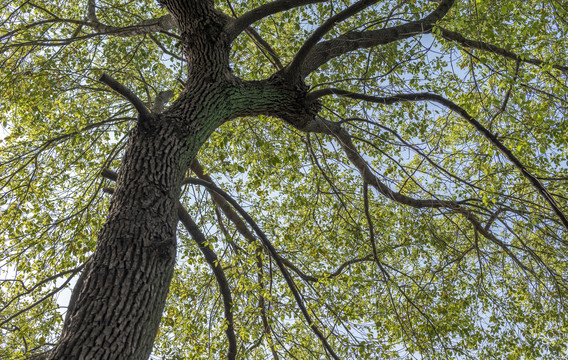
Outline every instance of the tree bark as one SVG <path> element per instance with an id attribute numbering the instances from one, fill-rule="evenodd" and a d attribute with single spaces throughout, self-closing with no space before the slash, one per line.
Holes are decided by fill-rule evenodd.
<path id="1" fill-rule="evenodd" d="M 50 359 L 145 359 L 150 354 L 160 321 L 174 267 L 176 248 L 177 206 L 180 186 L 185 170 L 178 165 L 186 147 L 175 134 L 175 126 L 164 126 L 151 132 L 144 131 L 137 127 L 133 132 L 120 172 L 107 220 L 99 236 L 96 248 L 80 288 L 74 289 L 77 294 L 76 303 L 69 316 L 68 326 L 63 330 L 61 339 L 51 355 Z"/>
<path id="2" fill-rule="evenodd" d="M 138 121 L 132 132 L 120 169 L 107 220 L 99 235 L 95 251 L 72 296 L 74 304 L 70 308 L 60 340 L 50 355 L 49 359 L 147 359 L 151 352 L 172 278 L 176 254 L 176 229 L 178 221 L 178 199 L 184 175 L 201 146 L 216 128 L 225 122 L 238 116 L 270 115 L 282 118 L 300 129 L 311 120 L 317 111 L 317 104 L 306 102 L 307 89 L 302 80 L 292 81 L 279 73 L 265 81 L 246 82 L 234 77 L 229 66 L 230 36 L 226 31 L 227 18 L 214 10 L 212 1 L 182 0 L 162 0 L 162 4 L 168 9 L 179 26 L 182 48 L 188 62 L 188 79 L 185 89 L 168 109 L 160 114 L 150 113 L 133 93 L 108 78 L 106 83 L 134 104 L 139 113 Z"/>

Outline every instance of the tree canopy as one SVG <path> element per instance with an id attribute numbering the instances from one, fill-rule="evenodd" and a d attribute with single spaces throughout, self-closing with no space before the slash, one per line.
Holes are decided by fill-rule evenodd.
<path id="1" fill-rule="evenodd" d="M 50 351 L 59 343 L 69 300 L 69 291 L 96 250 L 113 196 L 129 184 L 120 167 L 136 148 L 133 134 L 144 130 L 145 118 L 173 119 L 187 99 L 204 99 L 208 116 L 222 119 L 188 140 L 187 158 L 164 166 L 181 170 L 179 201 L 177 232 L 176 264 L 155 342 L 149 339 L 153 355 L 168 359 L 221 358 L 272 359 L 511 359 L 562 358 L 568 355 L 568 82 L 568 3 L 563 0 L 404 0 L 398 1 L 290 0 L 138 0 L 37 1 L 0 0 L 0 116 L 4 133 L 0 146 L 0 359 L 19 359 Z M 232 86 L 210 105 L 207 91 L 193 92 L 196 80 Z M 221 39 L 222 47 L 202 43 L 207 39 Z M 143 167 L 162 167 L 151 158 Z M 204 35 L 197 37 L 191 31 L 194 23 Z M 128 297 L 115 288 L 112 297 Z M 124 288 L 137 288 L 136 278 Z"/>

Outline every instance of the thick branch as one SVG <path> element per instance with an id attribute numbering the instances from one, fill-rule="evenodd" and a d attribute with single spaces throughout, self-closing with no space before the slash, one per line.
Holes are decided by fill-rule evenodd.
<path id="1" fill-rule="evenodd" d="M 159 114 L 163 111 L 165 106 L 174 95 L 173 91 L 169 90 L 165 91 L 163 91 L 159 92 L 153 104 L 151 112 L 155 114 Z"/>
<path id="2" fill-rule="evenodd" d="M 215 17 L 224 17 L 224 14 L 217 12 L 214 8 L 214 4 L 213 0 L 158 0 L 158 2 L 168 10 L 176 20 L 182 32 L 185 30 L 181 29 L 191 24 L 194 20 L 199 19 L 203 20 L 208 18 L 212 20 Z"/>
<path id="3" fill-rule="evenodd" d="M 90 22 L 86 24 L 94 29 L 100 34 L 112 35 L 122 37 L 130 37 L 166 31 L 177 28 L 177 24 L 174 18 L 169 14 L 168 14 L 155 19 L 142 20 L 140 23 L 124 27 L 118 27 L 106 25 L 98 22 L 94 23 Z"/>
<path id="4" fill-rule="evenodd" d="M 341 22 L 358 13 L 368 7 L 379 1 L 377 0 L 361 0 L 326 20 L 322 25 L 317 28 L 303 44 L 292 61 L 288 66 L 286 72 L 293 77 L 295 77 L 308 54 L 313 48 L 323 37 L 327 33 L 336 25 Z"/>
<path id="5" fill-rule="evenodd" d="M 87 3 L 87 19 L 92 22 L 94 23 L 98 23 L 98 19 L 96 15 L 96 7 L 95 0 L 88 0 Z"/>
<path id="6" fill-rule="evenodd" d="M 435 10 L 423 19 L 396 26 L 383 29 L 360 32 L 356 31 L 346 33 L 334 39 L 321 42 L 314 46 L 307 55 L 301 67 L 300 72 L 301 77 L 304 78 L 311 73 L 330 60 L 334 58 L 361 48 L 367 48 L 390 43 L 417 35 L 431 32 L 435 23 L 442 19 L 453 5 L 455 0 L 443 0 Z"/>
<path id="7" fill-rule="evenodd" d="M 398 102 L 405 101 L 432 101 L 441 104 L 459 115 L 474 127 L 514 165 L 517 169 L 542 196 L 549 204 L 566 229 L 568 229 L 568 219 L 558 206 L 554 198 L 542 184 L 537 177 L 530 173 L 520 160 L 492 133 L 474 118 L 463 108 L 451 101 L 439 95 L 427 93 L 403 94 L 399 94 L 388 97 L 380 97 L 349 92 L 344 90 L 330 88 L 315 91 L 308 96 L 308 100 L 312 101 L 322 96 L 334 94 L 360 100 L 388 105 Z"/>
<path id="8" fill-rule="evenodd" d="M 243 31 L 255 22 L 271 15 L 305 5 L 328 1 L 326 0 L 279 0 L 266 4 L 262 5 L 244 14 L 227 24 L 225 31 L 234 39 Z"/>
<path id="9" fill-rule="evenodd" d="M 135 108 L 139 114 L 142 119 L 151 119 L 151 114 L 142 100 L 139 98 L 131 91 L 112 77 L 106 74 L 104 74 L 100 77 L 99 81 L 105 84 L 128 100 Z"/>

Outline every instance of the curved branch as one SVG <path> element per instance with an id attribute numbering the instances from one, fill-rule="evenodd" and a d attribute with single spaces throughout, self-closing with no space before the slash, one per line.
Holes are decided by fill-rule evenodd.
<path id="1" fill-rule="evenodd" d="M 530 173 L 518 158 L 492 133 L 474 118 L 463 108 L 451 101 L 439 95 L 429 93 L 399 94 L 387 97 L 380 97 L 355 93 L 339 89 L 330 88 L 315 91 L 308 95 L 309 102 L 323 96 L 335 94 L 354 99 L 388 105 L 398 102 L 405 101 L 432 101 L 442 105 L 459 115 L 469 123 L 506 157 L 540 194 L 551 207 L 565 228 L 568 229 L 568 219 L 557 204 L 554 198 L 542 184 L 537 177 Z"/>
<path id="2" fill-rule="evenodd" d="M 44 279 L 28 289 L 21 280 L 17 280 L 23 285 L 25 291 L 15 296 L 4 304 L 4 306 L 0 309 L 0 313 L 6 309 L 15 301 L 21 297 L 30 295 L 33 291 L 49 282 L 57 279 L 68 274 L 71 274 L 71 279 L 75 276 L 77 272 L 81 271 L 84 265 L 55 274 Z M 4 279 L 0 281 L 5 281 Z"/>
<path id="3" fill-rule="evenodd" d="M 196 178 L 186 178 L 183 183 L 203 186 L 221 195 L 227 202 L 231 204 L 253 229 L 262 242 L 265 247 L 273 258 L 285 279 L 286 282 L 295 299 L 298 306 L 309 326 L 319 339 L 324 347 L 334 359 L 339 360 L 339 358 L 329 344 L 326 338 L 316 325 L 309 314 L 304 304 L 301 296 L 295 284 L 293 279 L 279 257 L 277 251 L 257 224 L 243 208 L 227 193 L 213 184 Z"/>
<path id="4" fill-rule="evenodd" d="M 257 239 L 251 232 L 239 215 L 223 197 L 213 190 L 209 189 L 208 190 L 214 202 L 234 225 L 237 231 L 246 239 L 250 242 L 256 242 Z M 283 264 L 294 272 L 305 281 L 310 282 L 317 282 L 321 278 L 307 274 L 300 269 L 291 261 L 277 253 L 278 258 Z M 342 264 L 333 272 L 325 277 L 329 278 L 336 277 L 348 266 L 357 263 L 372 260 L 372 254 L 365 257 L 349 260 Z M 189 168 L 196 174 L 199 179 L 206 181 L 214 185 L 216 185 L 211 177 L 205 173 L 201 165 L 197 159 L 194 160 Z M 107 170 L 103 170 L 103 176 L 107 177 Z"/>
<path id="5" fill-rule="evenodd" d="M 286 72 L 294 78 L 297 74 L 301 66 L 308 54 L 323 37 L 327 33 L 336 25 L 341 22 L 358 13 L 368 7 L 378 2 L 378 0 L 361 0 L 329 18 L 311 34 L 309 38 L 302 45 L 291 62 L 287 67 Z"/>
<path id="6" fill-rule="evenodd" d="M 260 6 L 252 10 L 229 22 L 226 27 L 225 32 L 233 39 L 237 37 L 241 32 L 246 30 L 251 25 L 255 22 L 271 15 L 298 7 L 327 1 L 329 0 L 277 0 Z"/>
<path id="7" fill-rule="evenodd" d="M 366 182 L 363 182 L 363 190 L 364 210 L 368 225 L 369 229 L 369 238 L 372 246 L 373 256 L 374 260 L 386 279 L 389 279 L 389 275 L 384 268 L 379 258 L 376 245 L 374 227 L 373 223 L 372 218 L 369 211 L 368 184 Z"/>
<path id="8" fill-rule="evenodd" d="M 21 310 L 4 319 L 0 323 L 0 327 L 2 327 L 13 319 L 28 311 L 37 306 L 57 293 L 66 287 L 76 274 L 81 268 L 75 268 L 75 269 L 64 272 L 65 273 L 72 273 L 72 275 L 65 280 L 60 286 L 55 288 L 40 299 L 34 302 L 28 306 Z M 63 274 L 63 273 L 55 275 L 57 276 Z"/>
<path id="9" fill-rule="evenodd" d="M 169 30 L 177 28 L 177 24 L 171 15 L 167 14 L 159 18 L 144 20 L 137 24 L 124 27 L 118 27 L 106 25 L 99 22 L 95 18 L 94 22 L 89 16 L 86 20 L 79 20 L 63 18 L 55 18 L 26 24 L 15 30 L 10 31 L 0 36 L 6 45 L 1 48 L 5 49 L 20 46 L 29 46 L 33 45 L 46 46 L 57 46 L 66 45 L 77 41 L 84 40 L 103 35 L 112 35 L 122 37 L 128 37 L 144 35 L 159 32 L 165 33 Z M 76 29 L 70 38 L 56 38 L 31 40 L 14 44 L 8 44 L 6 40 L 17 35 L 20 31 L 32 29 L 33 27 L 48 24 L 58 24 L 64 24 L 77 25 Z M 81 36 L 79 34 L 84 26 L 95 30 L 95 33 L 86 34 Z"/>
<path id="10" fill-rule="evenodd" d="M 67 330 L 71 317 L 75 309 L 76 303 L 84 283 L 88 276 L 92 262 L 90 256 L 86 262 L 81 265 L 81 266 L 77 268 L 77 271 L 82 271 L 73 288 L 73 290 L 68 304 L 63 326 L 63 331 Z"/>
<path id="11" fill-rule="evenodd" d="M 338 266 L 336 270 L 326 275 L 318 277 L 311 275 L 305 273 L 289 260 L 281 257 L 280 258 L 284 265 L 285 265 L 293 271 L 305 281 L 310 282 L 317 282 L 321 280 L 321 278 L 326 278 L 328 279 L 336 277 L 342 273 L 344 269 L 351 265 L 364 262 L 370 261 L 374 261 L 374 258 L 372 254 L 359 258 L 348 260 Z"/>
<path id="12" fill-rule="evenodd" d="M 401 204 L 410 206 L 416 208 L 445 208 L 454 210 L 460 208 L 460 203 L 455 201 L 448 201 L 436 199 L 416 199 L 392 190 L 384 183 L 377 178 L 367 164 L 366 160 L 360 155 L 352 141 L 349 132 L 343 128 L 340 124 L 329 121 L 319 117 L 317 117 L 300 130 L 307 132 L 321 133 L 330 135 L 336 138 L 350 161 L 357 169 L 361 174 L 363 181 L 374 187 L 380 193 L 388 198 Z M 308 94 L 308 102 L 316 100 L 319 96 L 318 95 L 328 89 L 323 89 Z"/>
<path id="13" fill-rule="evenodd" d="M 330 60 L 334 58 L 361 48 L 369 48 L 374 46 L 387 44 L 414 36 L 418 34 L 425 34 L 431 32 L 435 23 L 442 19 L 448 12 L 456 0 L 443 0 L 434 11 L 423 19 L 396 26 L 383 29 L 367 31 L 354 31 L 346 33 L 334 39 L 321 42 L 311 48 L 300 67 L 300 76 L 304 78 Z"/>
<path id="14" fill-rule="evenodd" d="M 4 189 L 15 177 L 20 172 L 33 162 L 37 162 L 38 157 L 44 152 L 54 146 L 58 145 L 74 136 L 86 131 L 97 128 L 106 124 L 110 124 L 114 122 L 121 122 L 135 120 L 134 118 L 121 117 L 123 118 L 112 118 L 88 125 L 76 131 L 54 137 L 45 141 L 39 146 L 27 151 L 19 156 L 10 160 L 1 163 L 1 165 L 6 166 L 12 164 L 14 165 L 10 167 L 13 171 L 4 173 L 0 178 L 2 185 L 0 186 L 0 190 Z M 27 155 L 30 158 L 26 159 Z"/>
<path id="15" fill-rule="evenodd" d="M 216 192 L 208 189 L 212 199 L 225 215 L 234 225 L 237 231 L 247 240 L 251 243 L 258 241 L 252 233 L 230 204 L 220 195 Z M 216 184 L 208 174 L 206 174 L 203 168 L 197 159 L 194 159 L 189 168 L 195 173 L 197 177 L 212 184 Z"/>
<path id="16" fill-rule="evenodd" d="M 450 201 L 435 199 L 416 199 L 391 190 L 388 186 L 380 181 L 373 173 L 366 161 L 358 151 L 351 140 L 351 136 L 348 131 L 342 128 L 340 124 L 336 123 L 317 117 L 300 130 L 307 132 L 313 132 L 327 134 L 334 137 L 338 140 L 348 159 L 357 169 L 365 182 L 372 186 L 380 193 L 386 197 L 398 203 L 416 208 L 447 209 L 457 214 L 461 214 L 472 225 L 473 229 L 481 234 L 486 238 L 502 248 L 519 267 L 534 274 L 534 272 L 522 263 L 510 249 L 507 245 L 492 234 L 487 228 L 483 227 L 473 212 L 463 207 L 463 201 Z"/>
<path id="17" fill-rule="evenodd" d="M 457 32 L 451 31 L 441 27 L 436 27 L 441 30 L 440 34 L 444 39 L 458 43 L 465 47 L 485 51 L 517 61 L 531 64 L 539 66 L 545 65 L 547 62 L 537 59 L 529 59 L 507 50 L 492 44 L 481 41 L 473 40 L 465 38 L 464 36 Z M 556 65 L 556 64 L 551 67 L 564 72 L 568 72 L 568 66 Z"/>
<path id="18" fill-rule="evenodd" d="M 282 64 L 280 59 L 278 55 L 268 42 L 264 40 L 258 32 L 250 25 L 245 31 L 246 33 L 251 39 L 257 47 L 274 66 L 277 70 L 281 70 L 284 66 Z"/>
<path id="19" fill-rule="evenodd" d="M 142 119 L 151 119 L 151 114 L 142 100 L 139 98 L 130 90 L 113 78 L 107 74 L 103 74 L 100 78 L 99 81 L 105 84 L 128 100 L 135 108 L 139 114 Z"/>
<path id="20" fill-rule="evenodd" d="M 217 281 L 224 305 L 224 312 L 227 325 L 226 333 L 229 344 L 227 358 L 231 360 L 235 359 L 237 354 L 237 345 L 236 336 L 234 330 L 234 321 L 232 309 L 232 297 L 229 284 L 215 252 L 208 245 L 206 238 L 189 214 L 180 203 L 178 206 L 178 215 L 181 222 L 196 242 L 213 272 Z"/>
<path id="21" fill-rule="evenodd" d="M 257 31 L 250 24 L 245 30 L 246 33 L 256 46 L 263 54 L 273 65 L 277 70 L 281 70 L 283 67 L 279 57 L 269 43 L 265 41 Z M 230 1 L 226 1 L 234 17 L 239 18 L 233 7 Z M 230 35 L 231 39 L 235 39 L 238 34 L 234 35 Z M 237 20 L 231 19 L 233 20 L 227 22 L 227 24 L 231 24 Z"/>
<path id="22" fill-rule="evenodd" d="M 102 24 L 98 22 L 96 23 L 91 22 L 84 24 L 91 27 L 102 35 L 113 35 L 123 37 L 128 37 L 144 35 L 158 32 L 162 32 L 177 28 L 177 24 L 174 18 L 169 14 L 157 18 L 140 21 L 140 23 L 124 27 L 116 27 Z"/>
<path id="23" fill-rule="evenodd" d="M 366 119 L 354 117 L 347 119 L 341 121 L 342 123 L 350 121 L 359 121 L 365 123 L 370 124 L 384 130 L 388 132 L 394 136 L 405 146 L 413 151 L 419 155 L 434 167 L 446 175 L 461 183 L 465 184 L 473 189 L 482 190 L 482 188 L 450 172 L 446 169 L 433 160 L 429 155 L 425 153 L 416 146 L 410 143 L 394 130 L 384 125 L 377 122 Z"/>

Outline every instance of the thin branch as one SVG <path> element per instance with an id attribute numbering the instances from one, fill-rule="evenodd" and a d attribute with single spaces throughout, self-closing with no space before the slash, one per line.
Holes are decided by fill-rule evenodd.
<path id="1" fill-rule="evenodd" d="M 255 252 L 256 257 L 257 273 L 257 278 L 260 289 L 259 293 L 259 297 L 258 306 L 260 310 L 261 314 L 261 318 L 263 325 L 263 336 L 258 340 L 261 340 L 265 335 L 269 340 L 269 346 L 275 360 L 279 360 L 279 357 L 272 340 L 272 335 L 273 331 L 272 327 L 268 321 L 268 315 L 266 309 L 266 302 L 263 293 L 265 291 L 265 287 L 263 278 L 263 274 L 262 247 L 258 247 Z M 253 349 L 253 346 L 247 350 L 249 351 Z M 259 341 L 257 346 L 261 344 Z M 271 306 L 269 302 L 268 307 Z"/>
<path id="2" fill-rule="evenodd" d="M 289 268 L 297 274 L 304 280 L 310 282 L 317 282 L 324 278 L 330 279 L 338 276 L 349 266 L 355 264 L 374 260 L 372 253 L 364 257 L 348 260 L 338 266 L 336 270 L 326 275 L 322 275 L 321 277 L 317 277 L 310 275 L 304 273 L 291 262 L 287 259 L 281 257 L 282 262 Z"/>
<path id="3" fill-rule="evenodd" d="M 68 283 L 72 280 L 75 275 L 82 267 L 81 267 L 70 270 L 64 273 L 68 273 L 70 272 L 73 274 L 65 280 L 61 286 L 55 288 L 40 299 L 34 302 L 28 306 L 21 310 L 13 314 L 5 319 L 0 323 L 0 327 L 2 327 L 13 319 L 28 311 L 37 306 L 66 287 Z"/>
<path id="4" fill-rule="evenodd" d="M 41 39 L 9 44 L 4 40 L 5 45 L 1 49 L 6 49 L 14 47 L 31 46 L 35 45 L 40 46 L 58 46 L 70 44 L 77 41 L 88 39 L 103 35 L 109 35 L 121 37 L 128 37 L 139 36 L 159 32 L 167 34 L 171 36 L 167 31 L 178 27 L 171 15 L 167 14 L 159 18 L 144 20 L 137 24 L 124 27 L 117 27 L 105 25 L 99 22 L 61 18 L 57 18 L 30 23 L 23 25 L 17 29 L 3 34 L 0 39 L 5 40 L 13 37 L 22 31 L 46 24 L 74 24 L 78 26 L 70 38 L 61 38 Z M 96 32 L 81 36 L 77 36 L 83 27 L 89 27 Z"/>
<path id="5" fill-rule="evenodd" d="M 344 201 L 341 195 L 341 191 L 337 187 L 333 181 L 328 175 L 328 174 L 322 166 L 318 160 L 318 158 L 314 152 L 314 150 L 309 134 L 308 134 L 305 139 L 310 158 L 312 162 L 317 168 L 328 184 L 339 202 L 340 202 L 342 207 L 347 210 L 347 206 Z M 323 160 L 327 166 L 325 156 Z"/>
<path id="6" fill-rule="evenodd" d="M 304 304 L 301 296 L 297 288 L 293 279 L 279 257 L 277 251 L 257 224 L 250 216 L 230 195 L 213 184 L 196 178 L 186 178 L 183 183 L 203 186 L 216 192 L 228 201 L 253 229 L 262 242 L 265 247 L 273 258 L 279 268 L 303 315 L 308 325 L 320 340 L 326 350 L 334 359 L 339 360 L 339 358 L 327 341 L 326 337 L 321 332 L 316 325 L 309 314 L 307 309 Z"/>
<path id="7" fill-rule="evenodd" d="M 20 166 L 10 173 L 5 173 L 3 177 L 0 177 L 3 183 L 0 189 L 1 190 L 11 182 L 16 175 L 32 162 L 36 162 L 40 154 L 54 146 L 58 145 L 74 136 L 86 131 L 97 128 L 103 125 L 115 122 L 121 122 L 135 120 L 134 118 L 123 117 L 121 118 L 112 118 L 88 125 L 76 131 L 54 137 L 45 141 L 39 146 L 28 151 L 14 159 L 2 163 L 3 166 L 7 166 L 11 163 L 18 163 Z M 31 154 L 30 158 L 26 160 L 24 158 Z"/>
<path id="8" fill-rule="evenodd" d="M 480 133 L 505 156 L 541 195 L 551 207 L 566 229 L 568 229 L 568 219 L 557 204 L 554 198 L 542 184 L 537 177 L 530 173 L 521 161 L 492 133 L 473 117 L 463 108 L 451 101 L 437 94 L 425 93 L 402 94 L 386 97 L 380 97 L 363 94 L 354 93 L 339 89 L 329 88 L 315 91 L 308 95 L 308 100 L 311 101 L 323 96 L 332 94 L 344 96 L 349 98 L 387 105 L 404 101 L 432 101 L 441 104 L 462 117 Z"/>
<path id="9" fill-rule="evenodd" d="M 110 26 L 99 23 L 89 23 L 88 25 L 97 31 L 101 34 L 112 35 L 122 37 L 127 37 L 138 36 L 160 32 L 165 32 L 169 30 L 176 29 L 178 26 L 173 16 L 168 14 L 158 18 L 143 20 L 140 23 L 124 27 L 118 27 Z"/>
<path id="10" fill-rule="evenodd" d="M 174 53 L 166 48 L 162 43 L 156 36 L 152 34 L 148 34 L 148 36 L 164 53 L 172 57 L 181 62 L 185 62 L 185 59 L 177 54 Z"/>
<path id="11" fill-rule="evenodd" d="M 0 313 L 4 311 L 9 305 L 21 297 L 26 296 L 32 293 L 33 291 L 42 286 L 46 283 L 57 279 L 68 274 L 72 274 L 71 278 L 84 267 L 81 265 L 79 267 L 61 272 L 48 277 L 39 282 L 30 288 L 26 288 L 24 284 L 21 280 L 14 280 L 21 283 L 25 290 L 24 292 L 19 294 L 14 297 L 9 301 L 0 309 Z M 4 281 L 6 280 L 1 280 Z"/>
<path id="12" fill-rule="evenodd" d="M 245 31 L 249 37 L 257 47 L 263 54 L 273 65 L 277 70 L 282 70 L 283 66 L 277 54 L 268 42 L 266 42 L 256 30 L 252 26 L 248 26 Z M 232 14 L 235 18 L 239 18 L 233 7 L 230 0 L 227 0 L 227 4 L 231 10 Z"/>
<path id="13" fill-rule="evenodd" d="M 515 73 L 514 78 L 506 92 L 504 98 L 500 107 L 494 115 L 490 118 L 488 122 L 490 124 L 490 128 L 494 120 L 503 113 L 504 113 L 507 107 L 513 87 L 513 85 L 516 81 L 519 73 L 520 63 L 519 61 L 516 62 Z"/>
<path id="14" fill-rule="evenodd" d="M 225 331 L 228 339 L 229 345 L 227 357 L 230 360 L 235 360 L 237 353 L 237 342 L 234 327 L 234 321 L 232 309 L 232 297 L 230 287 L 224 272 L 221 266 L 217 255 L 209 245 L 205 236 L 183 206 L 179 203 L 178 208 L 178 215 L 181 222 L 196 242 L 213 272 L 217 281 L 224 305 L 224 309 L 225 319 L 227 323 L 227 327 Z"/>
<path id="15" fill-rule="evenodd" d="M 277 70 L 281 70 L 284 67 L 279 57 L 275 51 L 268 42 L 265 41 L 261 36 L 253 27 L 249 26 L 245 31 L 247 35 L 251 38 L 259 50 L 265 55 L 274 66 Z"/>
<path id="16" fill-rule="evenodd" d="M 89 272 L 92 265 L 92 261 L 88 261 L 92 258 L 90 256 L 86 262 L 81 265 L 78 271 L 82 271 L 74 286 L 67 308 L 66 315 L 64 321 L 63 327 L 63 331 L 66 331 L 70 321 L 72 315 L 75 309 L 76 303 L 84 283 L 87 278 Z"/>
<path id="17" fill-rule="evenodd" d="M 459 33 L 457 32 L 451 31 L 441 27 L 437 27 L 441 32 L 441 36 L 445 39 L 458 43 L 465 47 L 481 50 L 505 57 L 520 62 L 527 63 L 539 66 L 543 66 L 547 64 L 547 62 L 537 59 L 525 57 L 495 45 L 486 42 L 468 39 Z M 553 68 L 564 72 L 568 72 L 568 66 L 566 66 L 555 64 L 551 64 Z"/>
<path id="18" fill-rule="evenodd" d="M 363 190 L 364 210 L 368 225 L 369 229 L 369 236 L 372 247 L 373 257 L 377 265 L 383 274 L 387 281 L 390 277 L 388 273 L 384 268 L 379 258 L 376 245 L 374 227 L 372 219 L 369 210 L 368 188 L 368 184 L 365 182 L 363 182 Z"/>

